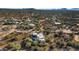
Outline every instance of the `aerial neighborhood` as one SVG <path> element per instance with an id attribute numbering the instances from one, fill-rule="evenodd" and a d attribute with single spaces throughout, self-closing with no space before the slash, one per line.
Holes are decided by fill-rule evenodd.
<path id="1" fill-rule="evenodd" d="M 78 51 L 79 49 L 79 11 L 73 10 L 62 10 L 64 9 L 56 10 L 44 10 L 28 9 L 0 9 L 0 51 Z"/>

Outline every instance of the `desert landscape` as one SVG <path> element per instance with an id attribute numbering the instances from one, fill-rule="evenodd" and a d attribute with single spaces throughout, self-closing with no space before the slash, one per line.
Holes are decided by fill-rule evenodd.
<path id="1" fill-rule="evenodd" d="M 65 8 L 59 9 L 46 10 L 42 10 L 30 8 L 26 9 L 0 9 L 0 51 L 78 51 L 79 49 L 79 12 L 78 8 L 77 10 L 75 9 L 69 10 Z"/>

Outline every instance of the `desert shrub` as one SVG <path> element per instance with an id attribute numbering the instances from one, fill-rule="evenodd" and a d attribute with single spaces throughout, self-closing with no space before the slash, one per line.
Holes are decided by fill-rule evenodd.
<path id="1" fill-rule="evenodd" d="M 8 44 L 10 45 L 9 46 L 14 49 L 19 50 L 21 49 L 21 45 L 17 43 L 13 42 Z"/>
<path id="2" fill-rule="evenodd" d="M 36 46 L 40 43 L 37 41 L 33 41 L 32 44 L 34 46 Z"/>
<path id="3" fill-rule="evenodd" d="M 21 39 L 25 38 L 25 36 L 21 34 L 19 35 L 17 35 L 16 38 L 18 40 L 23 40 Z"/>
<path id="4" fill-rule="evenodd" d="M 75 43 L 74 46 L 76 49 L 79 49 L 79 42 L 77 43 Z"/>
<path id="5" fill-rule="evenodd" d="M 39 47 L 37 46 L 31 46 L 31 50 L 34 51 L 39 51 Z"/>
<path id="6" fill-rule="evenodd" d="M 21 44 L 21 48 L 24 49 L 25 49 L 26 45 L 26 41 L 25 40 L 21 40 L 23 41 L 19 44 Z"/>
<path id="7" fill-rule="evenodd" d="M 25 41 L 28 42 L 33 42 L 31 38 L 26 38 Z"/>
<path id="8" fill-rule="evenodd" d="M 31 47 L 31 42 L 26 42 L 26 47 Z"/>
<path id="9" fill-rule="evenodd" d="M 68 41 L 67 44 L 67 46 L 73 46 L 73 42 L 72 41 Z"/>
<path id="10" fill-rule="evenodd" d="M 12 34 L 10 34 L 4 37 L 4 39 L 8 39 L 13 38 L 16 36 L 13 32 Z"/>

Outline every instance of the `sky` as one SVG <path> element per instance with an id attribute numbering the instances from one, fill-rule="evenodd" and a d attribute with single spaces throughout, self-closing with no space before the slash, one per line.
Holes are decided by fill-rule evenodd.
<path id="1" fill-rule="evenodd" d="M 79 8 L 79 1 L 77 0 L 0 0 L 0 8 L 29 8 L 42 9 L 52 9 L 56 8 L 54 9 L 65 8 L 70 8 L 68 9 L 73 8 Z"/>

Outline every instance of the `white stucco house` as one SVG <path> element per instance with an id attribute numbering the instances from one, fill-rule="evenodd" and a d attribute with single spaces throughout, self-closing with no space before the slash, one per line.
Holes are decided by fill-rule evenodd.
<path id="1" fill-rule="evenodd" d="M 45 39 L 43 33 L 42 32 L 37 35 L 39 41 L 45 41 Z"/>
<path id="2" fill-rule="evenodd" d="M 38 33 L 34 33 L 32 34 L 32 38 L 33 40 L 37 40 L 43 42 L 41 41 L 45 41 L 45 40 L 44 36 L 42 32 Z"/>

